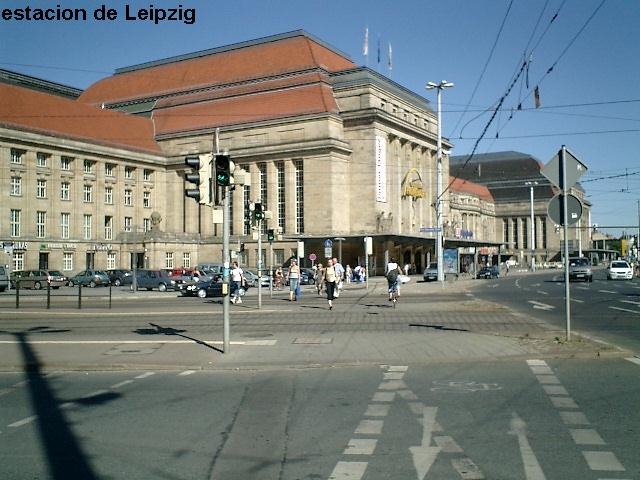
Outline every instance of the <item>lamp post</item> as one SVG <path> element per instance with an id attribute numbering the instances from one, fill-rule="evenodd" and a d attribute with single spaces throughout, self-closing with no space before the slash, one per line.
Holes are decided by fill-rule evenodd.
<path id="1" fill-rule="evenodd" d="M 454 87 L 453 83 L 443 80 L 438 84 L 429 81 L 426 85 L 426 90 L 437 89 L 437 163 L 436 167 L 437 181 L 436 199 L 435 204 L 437 225 L 436 226 L 436 252 L 438 267 L 437 280 L 442 283 L 444 280 L 443 244 L 443 212 L 442 205 L 443 183 L 442 152 L 441 110 L 441 100 L 442 90 L 445 88 Z"/>
<path id="2" fill-rule="evenodd" d="M 534 205 L 534 186 L 539 184 L 537 181 L 526 181 L 525 185 L 530 186 L 530 220 L 531 224 L 530 233 L 530 242 L 531 258 L 530 262 L 531 266 L 531 271 L 535 272 L 536 267 L 535 262 L 535 228 Z"/>

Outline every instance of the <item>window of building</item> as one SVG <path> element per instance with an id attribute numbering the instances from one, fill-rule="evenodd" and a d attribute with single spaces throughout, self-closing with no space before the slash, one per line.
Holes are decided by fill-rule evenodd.
<path id="1" fill-rule="evenodd" d="M 36 157 L 36 166 L 39 167 L 47 167 L 48 165 L 48 161 L 49 155 L 42 152 L 37 152 Z"/>
<path id="2" fill-rule="evenodd" d="M 16 176 L 12 176 L 11 178 L 10 185 L 10 195 L 13 196 L 21 196 L 22 194 L 22 181 L 21 177 Z"/>
<path id="3" fill-rule="evenodd" d="M 69 239 L 70 237 L 70 213 L 66 212 L 62 212 L 64 213 L 61 213 L 60 221 L 61 231 L 61 238 L 64 239 Z"/>
<path id="4" fill-rule="evenodd" d="M 46 198 L 46 183 L 47 183 L 45 179 L 37 179 L 36 197 L 39 198 Z"/>
<path id="5" fill-rule="evenodd" d="M 250 203 L 251 199 L 251 190 L 249 185 L 243 185 L 243 197 L 244 213 L 243 220 L 244 218 L 243 233 L 245 236 L 251 234 L 251 212 L 249 208 Z"/>
<path id="6" fill-rule="evenodd" d="M 84 173 L 86 174 L 90 174 L 94 173 L 93 171 L 95 162 L 91 161 L 92 160 L 85 159 L 83 163 L 84 167 Z"/>
<path id="7" fill-rule="evenodd" d="M 517 249 L 519 245 L 519 237 L 520 239 L 519 232 L 520 226 L 517 218 L 513 219 L 514 226 L 513 231 L 513 247 Z"/>
<path id="8" fill-rule="evenodd" d="M 66 201 L 70 200 L 70 183 L 68 182 L 63 182 L 61 183 L 61 187 L 60 196 L 61 200 L 66 200 Z"/>
<path id="9" fill-rule="evenodd" d="M 86 240 L 90 240 L 92 237 L 92 215 L 90 214 L 84 214 L 83 217 L 83 238 Z"/>
<path id="10" fill-rule="evenodd" d="M 113 238 L 113 217 L 111 216 L 105 216 L 104 219 L 104 234 L 105 240 L 112 240 Z"/>
<path id="11" fill-rule="evenodd" d="M 286 197 L 285 190 L 285 167 L 284 162 L 276 162 L 277 182 L 277 190 L 276 194 L 277 210 L 277 224 L 280 228 L 282 233 L 286 233 L 285 230 L 286 211 L 285 206 L 285 201 Z"/>
<path id="12" fill-rule="evenodd" d="M 12 261 L 13 259 L 13 270 L 15 271 L 24 270 L 25 266 L 24 257 L 25 259 L 25 254 L 22 252 L 15 252 L 14 250 Z"/>
<path id="13" fill-rule="evenodd" d="M 11 209 L 10 214 L 10 229 L 11 237 L 20 237 L 21 233 L 21 210 L 15 209 Z"/>
<path id="14" fill-rule="evenodd" d="M 529 231 L 530 227 L 531 226 L 527 227 L 528 221 L 529 219 L 525 217 L 521 219 L 521 223 L 523 230 L 522 248 L 528 248 L 529 246 Z"/>
<path id="15" fill-rule="evenodd" d="M 132 217 L 124 217 L 124 231 L 127 232 L 131 232 L 132 230 Z"/>
<path id="16" fill-rule="evenodd" d="M 146 208 L 150 208 L 150 200 L 151 192 L 149 191 L 144 191 L 143 194 L 143 207 Z"/>
<path id="17" fill-rule="evenodd" d="M 128 179 L 132 179 L 134 178 L 134 174 L 135 168 L 133 167 L 125 167 L 125 178 Z"/>
<path id="18" fill-rule="evenodd" d="M 304 179 L 303 160 L 294 160 L 295 176 L 295 184 L 296 192 L 295 190 L 296 220 L 296 233 L 304 233 Z"/>
<path id="19" fill-rule="evenodd" d="M 172 252 L 166 252 L 165 261 L 165 268 L 174 268 L 174 253 Z"/>
<path id="20" fill-rule="evenodd" d="M 541 248 L 546 249 L 547 249 L 547 224 L 546 217 L 541 217 L 541 238 L 542 244 Z"/>
<path id="21" fill-rule="evenodd" d="M 151 219 L 149 218 L 143 218 L 143 230 L 144 232 L 148 232 L 151 231 Z"/>
<path id="22" fill-rule="evenodd" d="M 124 205 L 127 206 L 131 206 L 133 205 L 132 198 L 133 194 L 131 189 L 125 189 L 124 192 Z"/>
<path id="23" fill-rule="evenodd" d="M 72 271 L 73 269 L 73 253 L 70 253 L 67 252 L 63 253 L 63 270 L 66 271 Z"/>
<path id="24" fill-rule="evenodd" d="M 113 205 L 113 187 L 105 187 L 105 204 Z"/>
<path id="25" fill-rule="evenodd" d="M 107 268 L 110 269 L 115 269 L 116 267 L 116 253 L 114 252 L 108 252 L 107 255 Z"/>
<path id="26" fill-rule="evenodd" d="M 83 188 L 83 201 L 86 203 L 91 203 L 92 201 L 92 189 L 93 191 L 92 185 L 84 185 Z"/>
<path id="27" fill-rule="evenodd" d="M 274 261 L 275 265 L 280 265 L 284 264 L 285 260 L 284 255 L 284 249 L 273 249 Z"/>
<path id="28" fill-rule="evenodd" d="M 149 169 L 143 169 L 143 180 L 146 181 L 151 181 L 152 179 L 152 173 L 153 171 Z"/>
<path id="29" fill-rule="evenodd" d="M 71 157 L 62 156 L 60 162 L 60 166 L 61 170 L 63 170 L 67 171 L 71 170 L 71 167 L 73 160 Z"/>
<path id="30" fill-rule="evenodd" d="M 190 268 L 191 266 L 191 253 L 189 252 L 183 252 L 182 262 L 182 266 L 185 268 Z"/>
<path id="31" fill-rule="evenodd" d="M 46 235 L 46 212 L 42 211 L 36 211 L 36 234 L 37 238 L 44 238 Z"/>
<path id="32" fill-rule="evenodd" d="M 22 164 L 23 160 L 23 157 L 26 152 L 26 151 L 13 148 L 10 151 L 10 157 L 11 163 L 16 164 Z"/>
<path id="33" fill-rule="evenodd" d="M 114 177 L 115 175 L 115 165 L 110 163 L 106 163 L 105 166 L 105 176 L 108 177 Z"/>
<path id="34" fill-rule="evenodd" d="M 258 166 L 259 174 L 260 196 L 260 203 L 261 201 L 263 211 L 268 210 L 268 201 L 267 203 L 268 195 L 267 170 L 266 163 L 259 163 Z M 262 224 L 262 234 L 266 233 L 267 222 L 263 221 Z"/>

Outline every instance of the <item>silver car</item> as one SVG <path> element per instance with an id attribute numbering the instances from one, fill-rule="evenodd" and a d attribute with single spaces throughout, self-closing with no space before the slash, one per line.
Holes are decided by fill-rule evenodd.
<path id="1" fill-rule="evenodd" d="M 425 282 L 431 281 L 435 281 L 437 280 L 438 270 L 438 266 L 437 262 L 434 262 L 429 264 L 427 268 L 425 269 L 423 274 L 423 278 Z"/>

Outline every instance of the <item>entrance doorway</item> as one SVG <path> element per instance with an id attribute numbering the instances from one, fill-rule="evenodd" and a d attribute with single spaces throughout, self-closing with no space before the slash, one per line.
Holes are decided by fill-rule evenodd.
<path id="1" fill-rule="evenodd" d="M 39 255 L 39 264 L 38 262 L 39 267 L 38 268 L 42 270 L 48 270 L 49 268 L 49 253 L 45 252 L 40 252 Z"/>
<path id="2" fill-rule="evenodd" d="M 85 268 L 88 270 L 93 270 L 94 268 L 95 257 L 95 253 L 91 252 L 87 252 L 86 255 Z"/>

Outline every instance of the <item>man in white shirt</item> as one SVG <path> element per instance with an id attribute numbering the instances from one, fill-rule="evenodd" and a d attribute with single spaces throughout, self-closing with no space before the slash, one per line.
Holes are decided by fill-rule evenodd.
<path id="1" fill-rule="evenodd" d="M 233 304 L 238 304 L 242 303 L 242 301 L 239 292 L 244 279 L 243 270 L 239 266 L 237 262 L 233 262 L 232 267 L 230 271 L 231 281 L 231 290 L 232 296 L 231 300 Z"/>

